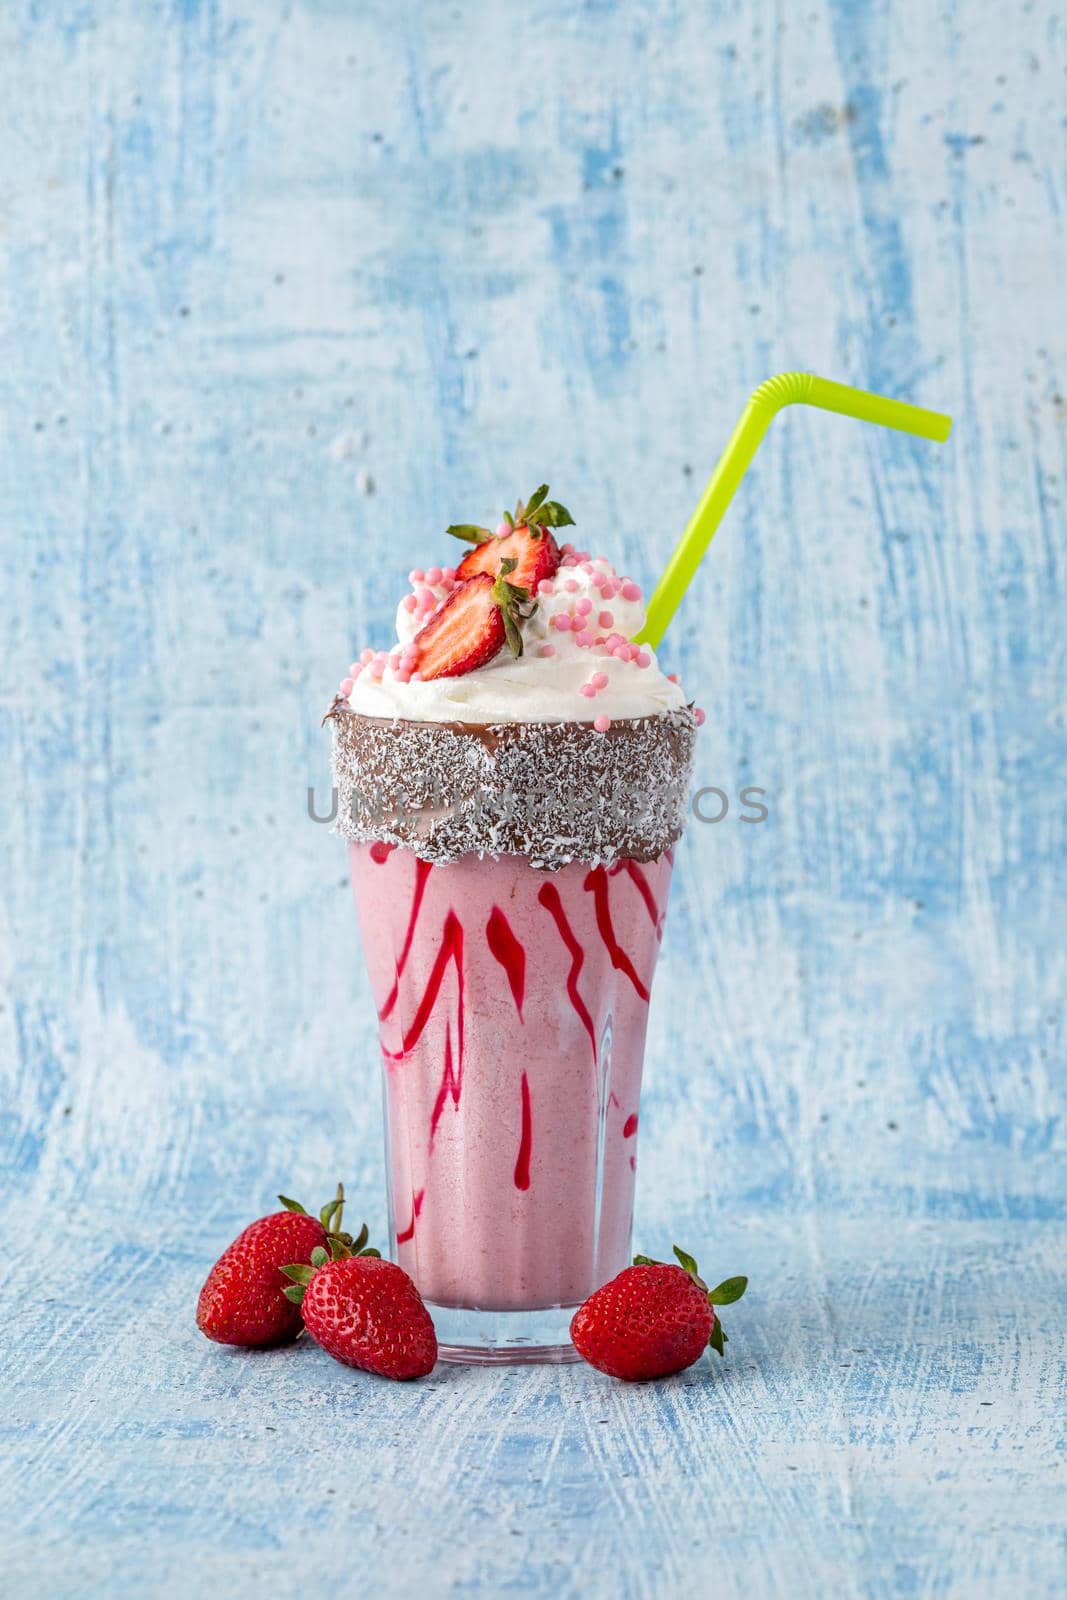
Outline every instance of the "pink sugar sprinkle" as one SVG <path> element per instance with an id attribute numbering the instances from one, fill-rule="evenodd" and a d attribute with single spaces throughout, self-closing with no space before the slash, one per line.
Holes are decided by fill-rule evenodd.
<path id="1" fill-rule="evenodd" d="M 538 656 L 544 658 L 555 656 L 555 646 L 550 643 L 544 643 L 538 647 Z"/>
<path id="2" fill-rule="evenodd" d="M 585 563 L 589 561 L 590 557 L 590 551 L 584 551 L 576 550 L 575 554 L 576 560 L 580 563 Z"/>
<path id="3" fill-rule="evenodd" d="M 404 610 L 409 613 L 415 611 L 418 603 L 415 594 L 412 593 L 405 596 L 402 602 Z"/>
<path id="4" fill-rule="evenodd" d="M 551 579 L 546 578 L 539 581 L 537 590 L 538 594 L 545 596 L 553 594 L 555 590 L 555 585 Z"/>
<path id="5" fill-rule="evenodd" d="M 567 613 L 558 613 L 551 620 L 553 625 L 557 630 L 566 632 L 570 630 L 572 626 L 572 619 Z"/>
<path id="6" fill-rule="evenodd" d="M 452 567 L 446 567 L 441 569 L 441 577 L 443 582 L 448 583 L 454 582 L 456 576 L 455 571 Z"/>
<path id="7" fill-rule="evenodd" d="M 348 697 L 351 693 L 354 686 L 354 679 L 351 677 L 345 677 L 340 684 L 340 692 L 343 697 Z"/>
<path id="8" fill-rule="evenodd" d="M 354 679 L 357 677 L 361 669 L 361 665 L 358 661 L 350 664 L 348 671 L 348 675 Z"/>
<path id="9" fill-rule="evenodd" d="M 424 609 L 428 606 L 433 606 L 437 603 L 431 589 L 426 587 L 418 588 L 417 594 L 417 598 L 420 608 Z"/>
<path id="10" fill-rule="evenodd" d="M 573 567 L 578 564 L 573 554 L 567 554 L 562 556 L 560 563 L 561 567 Z"/>
<path id="11" fill-rule="evenodd" d="M 636 664 L 640 668 L 646 668 L 650 666 L 651 662 L 651 657 L 647 651 L 639 650 L 633 658 Z"/>
<path id="12" fill-rule="evenodd" d="M 407 683 L 410 679 L 411 673 L 409 667 L 401 663 L 395 668 L 395 676 L 398 682 Z"/>
<path id="13" fill-rule="evenodd" d="M 409 581 L 413 586 L 423 582 L 426 577 L 422 569 L 412 569 L 408 575 Z"/>
<path id="14" fill-rule="evenodd" d="M 608 675 L 601 671 L 597 671 L 592 676 L 590 681 L 594 689 L 599 691 L 607 687 L 609 682 Z"/>
<path id="15" fill-rule="evenodd" d="M 575 632 L 575 638 L 576 642 L 579 646 L 587 648 L 593 644 L 594 640 L 594 636 L 588 629 L 582 628 Z"/>
<path id="16" fill-rule="evenodd" d="M 361 651 L 359 659 L 364 666 L 373 660 L 375 652 L 369 647 Z"/>
<path id="17" fill-rule="evenodd" d="M 579 693 L 583 696 L 589 698 L 593 698 L 597 691 L 591 682 L 586 682 L 579 686 Z"/>
<path id="18" fill-rule="evenodd" d="M 669 681 L 675 684 L 680 684 L 680 678 L 677 673 L 673 673 L 667 675 Z"/>
<path id="19" fill-rule="evenodd" d="M 600 714 L 594 719 L 593 724 L 594 729 L 601 733 L 605 733 L 611 728 L 611 718 L 604 714 Z"/>
<path id="20" fill-rule="evenodd" d="M 698 727 L 704 725 L 706 719 L 706 715 L 703 709 L 699 707 L 694 707 L 694 718 Z"/>
<path id="21" fill-rule="evenodd" d="M 507 521 L 501 521 L 498 525 L 495 531 L 497 537 L 502 539 L 508 537 L 512 531 L 511 527 Z"/>
<path id="22" fill-rule="evenodd" d="M 565 581 L 564 586 L 565 590 L 570 593 L 577 593 L 580 586 L 577 580 L 573 579 L 569 579 Z"/>
<path id="23" fill-rule="evenodd" d="M 641 588 L 635 583 L 630 580 L 627 580 L 621 584 L 621 593 L 623 598 L 630 601 L 637 601 L 641 599 L 642 595 Z"/>
<path id="24" fill-rule="evenodd" d="M 577 614 L 584 616 L 588 615 L 592 610 L 592 601 L 586 597 L 582 597 L 575 602 L 574 608 Z"/>
<path id="25" fill-rule="evenodd" d="M 598 618 L 598 624 L 601 628 L 608 629 L 612 629 L 614 622 L 614 617 L 612 612 L 608 610 L 604 610 L 599 613 Z"/>
<path id="26" fill-rule="evenodd" d="M 606 641 L 609 646 L 613 648 L 626 643 L 625 637 L 617 632 L 613 632 L 608 637 Z"/>
<path id="27" fill-rule="evenodd" d="M 384 669 L 383 663 L 377 661 L 372 664 L 370 669 L 371 675 L 376 681 L 380 681 L 383 677 Z"/>
<path id="28" fill-rule="evenodd" d="M 430 585 L 437 585 L 441 582 L 442 574 L 441 568 L 435 566 L 426 570 L 425 577 L 426 583 Z"/>

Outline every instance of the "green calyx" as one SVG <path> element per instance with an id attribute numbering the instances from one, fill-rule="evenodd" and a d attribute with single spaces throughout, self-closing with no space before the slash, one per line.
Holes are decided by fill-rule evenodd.
<path id="1" fill-rule="evenodd" d="M 509 558 L 503 561 L 491 592 L 491 598 L 501 612 L 507 642 L 512 655 L 517 658 L 523 654 L 523 640 L 520 624 L 524 613 L 520 608 L 527 606 L 530 598 L 527 588 L 509 583 L 508 576 L 517 566 L 517 560 Z"/>
<path id="2" fill-rule="evenodd" d="M 327 1235 L 327 1247 L 318 1246 L 311 1253 L 310 1264 L 296 1263 L 282 1267 L 280 1271 L 293 1282 L 281 1292 L 296 1305 L 302 1302 L 307 1286 L 317 1269 L 332 1260 L 355 1256 L 380 1256 L 379 1250 L 367 1246 L 369 1231 L 365 1223 L 355 1238 L 349 1233 L 341 1231 L 344 1197 L 343 1185 L 339 1183 L 336 1196 L 320 1210 L 319 1219 Z M 280 1194 L 279 1199 L 286 1210 L 305 1215 L 309 1214 L 301 1204 Z"/>
<path id="3" fill-rule="evenodd" d="M 724 1280 L 710 1290 L 699 1274 L 696 1260 L 675 1244 L 673 1251 L 678 1263 L 700 1289 L 706 1293 L 708 1301 L 713 1308 L 734 1303 L 744 1295 L 748 1284 L 747 1276 L 735 1276 Z M 716 1312 L 709 1344 L 720 1356 L 724 1356 L 724 1344 L 728 1341 L 720 1319 Z M 633 1257 L 633 1265 L 669 1265 L 643 1255 Z"/>
<path id="4" fill-rule="evenodd" d="M 504 519 L 512 530 L 523 526 L 527 527 L 534 538 L 541 538 L 546 527 L 559 528 L 574 525 L 574 520 L 565 506 L 548 498 L 549 489 L 547 484 L 541 484 L 525 502 L 518 500 L 514 513 L 504 511 Z M 490 528 L 472 524 L 453 524 L 445 531 L 450 535 L 473 545 L 484 544 L 496 536 Z"/>

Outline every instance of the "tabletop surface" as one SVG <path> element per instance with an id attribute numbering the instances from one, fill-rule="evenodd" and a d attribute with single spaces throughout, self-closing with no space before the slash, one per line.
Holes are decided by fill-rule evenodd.
<path id="1" fill-rule="evenodd" d="M 5 1591 L 22 1597 L 619 1596 L 1045 1596 L 1064 1592 L 1063 1395 L 1064 330 L 1064 22 L 1052 3 L 813 0 L 810 6 L 416 3 L 16 0 L 0 14 L 0 297 L 5 333 L 0 605 L 2 1199 L 7 1243 L 2 1478 Z M 343 1369 L 310 1344 L 260 1356 L 209 1346 L 192 1325 L 197 1288 L 217 1251 L 281 1189 L 320 1204 L 339 1177 L 380 1243 L 385 1225 L 376 1038 L 339 841 L 308 818 L 307 787 L 329 787 L 321 713 L 355 650 L 385 640 L 408 567 L 440 558 L 447 521 L 485 518 L 547 476 L 587 540 L 651 584 L 753 386 L 801 367 L 955 414 L 953 439 L 941 448 L 798 409 L 776 422 L 661 653 L 706 712 L 695 779 L 731 802 L 720 824 L 693 821 L 680 851 L 649 1033 L 634 1244 L 655 1256 L 682 1242 L 713 1275 L 750 1274 L 726 1352 L 665 1383 L 627 1388 L 583 1367 L 437 1371 L 422 1384 L 395 1386 Z M 744 786 L 766 791 L 767 821 L 739 821 Z"/>

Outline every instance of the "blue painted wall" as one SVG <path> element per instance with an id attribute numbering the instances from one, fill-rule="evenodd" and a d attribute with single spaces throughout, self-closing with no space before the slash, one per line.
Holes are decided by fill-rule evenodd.
<path id="1" fill-rule="evenodd" d="M 343 1593 L 357 1570 L 377 1594 L 670 1595 L 740 1595 L 1039 1595 L 1063 1590 L 1055 1410 L 1063 1252 L 1064 317 L 1064 24 L 1052 3 L 815 0 L 807 7 L 587 3 L 14 3 L 0 12 L 0 606 L 2 1153 L 8 1246 L 6 1565 L 16 1595 L 247 1593 Z M 654 1252 L 682 1239 L 717 1273 L 749 1268 L 754 1289 L 731 1320 L 730 1361 L 658 1388 L 623 1392 L 590 1372 L 442 1373 L 416 1391 L 362 1382 L 309 1349 L 251 1362 L 204 1345 L 191 1329 L 192 1299 L 215 1248 L 282 1188 L 316 1199 L 341 1175 L 378 1236 L 384 1227 L 375 1037 L 338 842 L 306 818 L 305 789 L 329 773 L 319 716 L 355 646 L 385 640 L 402 574 L 440 554 L 446 521 L 486 516 L 545 476 L 574 512 L 583 538 L 653 580 L 752 386 L 785 367 L 806 367 L 955 413 L 953 442 L 941 449 L 800 411 L 777 423 L 663 652 L 706 711 L 699 782 L 769 791 L 767 824 L 694 826 L 683 850 L 652 1018 L 637 1235 Z"/>

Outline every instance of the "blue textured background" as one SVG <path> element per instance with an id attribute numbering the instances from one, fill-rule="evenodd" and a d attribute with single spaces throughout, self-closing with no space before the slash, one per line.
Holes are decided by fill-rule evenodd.
<path id="1" fill-rule="evenodd" d="M 0 935 L 5 1237 L 4 1580 L 12 1596 L 438 1596 L 1041 1596 L 1063 1591 L 1062 1523 L 1063 1020 L 1065 28 L 1055 3 L 818 0 L 802 6 L 632 3 L 23 3 L 0 11 L 0 395 L 0 745 L 4 882 Z M 646 580 L 655 577 L 751 387 L 785 367 L 808 368 L 955 413 L 956 433 L 942 449 L 800 411 L 776 423 L 664 653 L 708 712 L 697 770 L 701 783 L 769 790 L 769 822 L 693 827 L 681 857 L 651 1026 L 637 1237 L 654 1254 L 682 1239 L 714 1273 L 751 1272 L 725 1362 L 631 1391 L 584 1369 L 438 1373 L 415 1388 L 360 1378 L 309 1347 L 255 1359 L 207 1345 L 191 1325 L 196 1290 L 216 1249 L 282 1187 L 318 1203 L 340 1175 L 379 1238 L 384 1231 L 376 1046 L 339 843 L 305 816 L 306 785 L 328 781 L 320 714 L 355 646 L 384 640 L 403 573 L 442 554 L 446 521 L 487 516 L 547 475 L 588 541 Z"/>

